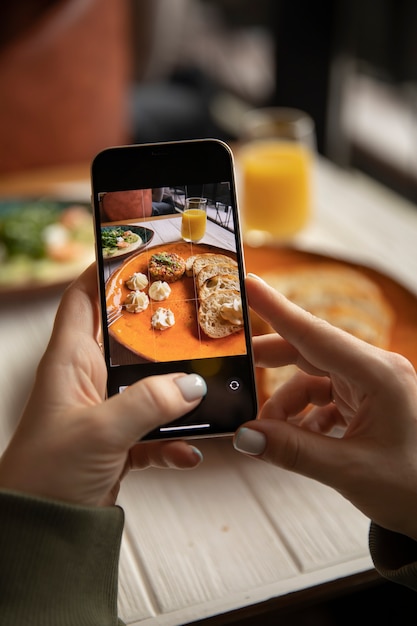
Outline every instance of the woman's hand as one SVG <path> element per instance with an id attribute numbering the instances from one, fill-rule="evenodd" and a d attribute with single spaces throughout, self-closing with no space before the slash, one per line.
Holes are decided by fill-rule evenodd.
<path id="1" fill-rule="evenodd" d="M 277 390 L 262 408 L 258 420 L 244 425 L 235 436 L 235 448 L 273 464 L 313 478 L 336 489 L 379 525 L 417 539 L 417 378 L 413 366 L 403 357 L 371 346 L 313 316 L 291 303 L 256 277 L 247 277 L 248 300 L 254 311 L 269 323 L 277 333 L 254 338 L 255 361 L 259 367 L 277 367 L 292 363 L 302 370 Z M 340 438 L 326 436 L 335 426 L 344 427 L 344 435 Z"/>
<path id="2" fill-rule="evenodd" d="M 197 375 L 173 374 L 147 378 L 133 385 L 120 394 L 104 401 L 107 374 L 104 360 L 98 344 L 99 320 L 95 266 L 92 266 L 66 290 L 59 308 L 50 342 L 39 366 L 33 391 L 16 432 L 0 462 L 0 487 L 39 496 L 86 505 L 104 505 L 114 503 L 118 492 L 120 480 L 129 469 L 156 467 L 192 468 L 201 461 L 201 454 L 193 447 L 182 441 L 166 442 L 136 443 L 149 431 L 186 413 L 197 406 L 206 391 L 204 380 Z"/>

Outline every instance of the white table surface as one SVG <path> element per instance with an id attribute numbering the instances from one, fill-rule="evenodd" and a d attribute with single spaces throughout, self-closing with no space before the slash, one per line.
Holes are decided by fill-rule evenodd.
<path id="1" fill-rule="evenodd" d="M 144 626 L 176 626 L 371 569 L 367 544 L 368 520 L 338 494 L 315 482 L 243 457 L 234 451 L 228 439 L 200 443 L 206 459 L 197 470 L 190 472 L 154 470 L 131 474 L 125 481 L 118 501 L 127 513 L 120 565 L 119 608 L 121 616 L 128 624 Z M 294 240 L 298 247 L 356 261 L 384 271 L 417 294 L 417 207 L 358 173 L 344 172 L 323 160 L 317 165 L 314 216 L 310 226 Z M 37 300 L 28 300 L 23 292 L 20 301 L 7 302 L 3 297 L 0 308 L 0 447 L 5 446 L 15 426 L 33 380 L 36 365 L 46 345 L 59 298 L 58 294 L 45 295 Z M 88 180 L 54 185 L 56 193 L 89 196 Z"/>

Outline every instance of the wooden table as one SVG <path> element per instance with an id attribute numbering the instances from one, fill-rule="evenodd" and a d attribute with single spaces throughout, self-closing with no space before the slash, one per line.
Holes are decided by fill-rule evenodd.
<path id="1" fill-rule="evenodd" d="M 124 483 L 119 500 L 127 514 L 120 566 L 119 604 L 121 617 L 129 624 L 144 626 L 175 626 L 207 619 L 207 624 L 239 623 L 239 616 L 247 614 L 261 615 L 263 607 L 278 607 L 298 602 L 308 594 L 320 594 L 375 578 L 367 546 L 368 520 L 338 494 L 314 481 L 260 463 L 236 453 L 228 440 L 203 442 L 204 463 L 194 472 L 174 472 L 155 470 L 131 474 Z M 342 171 L 324 161 L 319 161 L 316 174 L 316 195 L 314 217 L 309 227 L 295 239 L 294 245 L 298 248 L 360 263 L 385 273 L 417 295 L 417 208 L 361 174 Z M 34 370 L 47 342 L 60 295 L 60 291 L 44 293 L 39 299 L 3 301 L 0 308 L 0 404 L 1 408 L 0 445 L 5 446 L 15 426 L 34 376 Z M 88 165 L 0 179 L 0 195 L 47 192 L 89 198 Z"/>

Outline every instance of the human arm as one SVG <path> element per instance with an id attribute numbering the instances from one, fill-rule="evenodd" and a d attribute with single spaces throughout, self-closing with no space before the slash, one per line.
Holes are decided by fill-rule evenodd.
<path id="1" fill-rule="evenodd" d="M 38 369 L 34 388 L 17 429 L 0 462 L 0 491 L 2 563 L 0 576 L 8 585 L 0 585 L 0 622 L 20 623 L 3 619 L 6 610 L 13 611 L 20 601 L 19 616 L 26 609 L 31 624 L 59 623 L 59 611 L 72 615 L 70 607 L 76 605 L 78 621 L 71 622 L 69 617 L 65 624 L 105 624 L 105 620 L 88 622 L 92 602 L 108 609 L 108 624 L 116 621 L 117 568 L 120 539 L 123 526 L 123 514 L 119 508 L 113 506 L 121 479 L 128 470 L 154 466 L 164 468 L 192 468 L 200 462 L 201 456 L 195 448 L 185 442 L 137 443 L 146 432 L 189 411 L 201 400 L 204 390 L 201 379 L 181 373 L 147 379 L 131 386 L 124 393 L 104 401 L 106 369 L 98 342 L 98 315 L 95 270 L 93 266 L 66 291 L 59 309 L 50 342 Z M 37 602 L 36 590 L 41 584 L 52 592 L 44 603 Z M 90 589 L 87 603 L 78 602 L 85 589 Z M 80 566 L 88 563 L 86 571 Z M 25 590 L 25 582 L 31 592 Z"/>
<path id="2" fill-rule="evenodd" d="M 0 490 L 0 624 L 43 626 L 50 624 L 56 626 L 104 626 L 117 624 L 117 601 L 119 554 L 123 525 L 123 511 L 118 507 L 90 507 L 66 503 L 14 492 Z"/>

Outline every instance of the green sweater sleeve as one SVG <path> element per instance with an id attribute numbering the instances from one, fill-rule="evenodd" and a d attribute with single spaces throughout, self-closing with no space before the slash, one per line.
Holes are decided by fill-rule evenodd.
<path id="1" fill-rule="evenodd" d="M 42 626 L 115 626 L 121 623 L 117 617 L 118 562 L 124 519 L 123 511 L 119 507 L 91 508 L 40 499 L 10 492 L 0 491 L 0 624 Z"/>
<path id="2" fill-rule="evenodd" d="M 417 542 L 406 536 L 385 529 L 372 522 L 370 527 L 369 538 L 369 546 L 374 565 L 379 574 L 390 581 L 403 585 L 417 592 Z"/>

